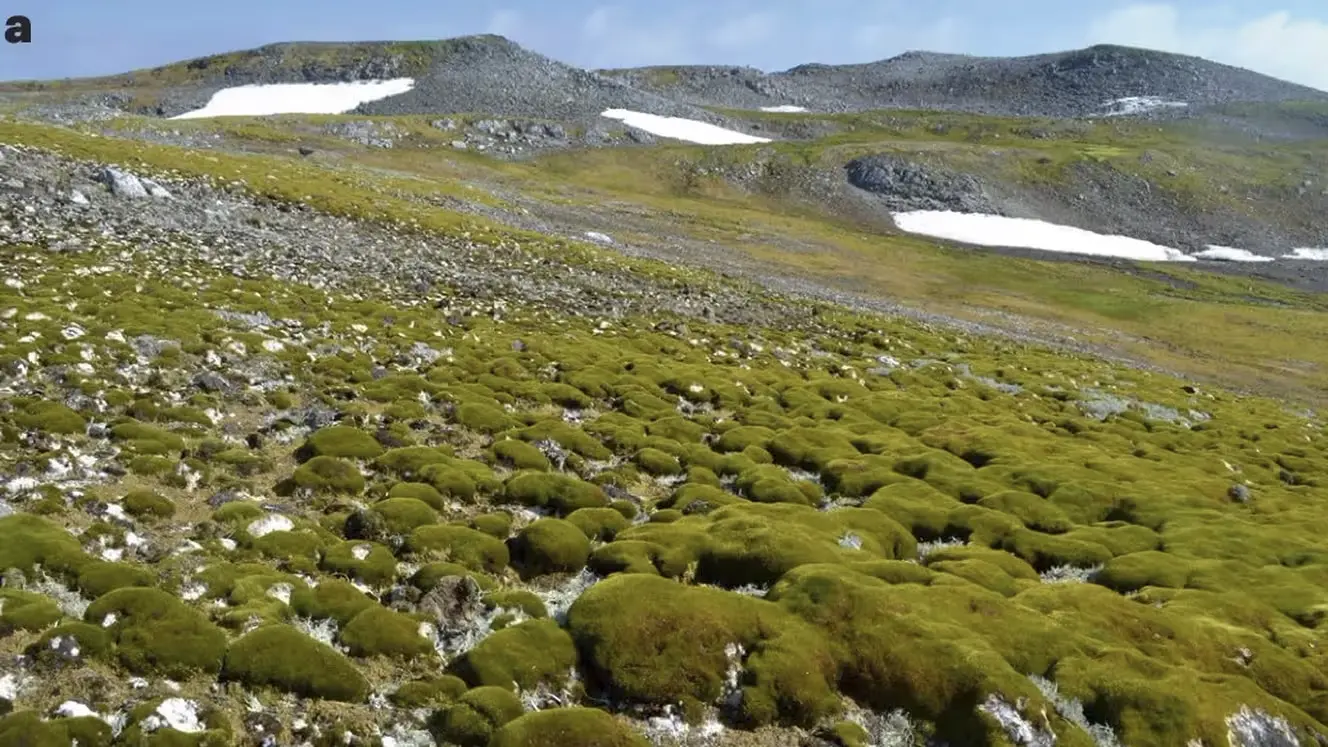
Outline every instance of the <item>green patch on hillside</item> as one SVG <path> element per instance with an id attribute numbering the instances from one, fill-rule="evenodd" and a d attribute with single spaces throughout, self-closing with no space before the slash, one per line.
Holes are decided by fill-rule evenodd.
<path id="1" fill-rule="evenodd" d="M 1284 719 L 1305 744 L 1328 729 L 1328 669 L 1323 656 L 1328 610 L 1328 462 L 1322 428 L 1274 401 L 1188 387 L 1184 381 L 1003 340 L 968 337 L 896 320 L 829 309 L 804 330 L 690 320 L 683 336 L 671 314 L 625 315 L 603 330 L 596 319 L 533 311 L 514 297 L 501 317 L 477 315 L 459 329 L 407 287 L 350 296 L 288 282 L 243 278 L 169 256 L 6 247 L 7 272 L 23 284 L 0 286 L 0 305 L 29 327 L 0 327 L 0 344 L 18 358 L 58 359 L 67 344 L 58 330 L 79 324 L 94 355 L 81 373 L 31 382 L 0 415 L 0 471 L 44 465 L 114 443 L 158 459 L 204 466 L 192 491 L 181 488 L 175 471 L 109 477 L 96 496 L 170 495 L 176 511 L 137 512 L 112 521 L 99 500 L 54 485 L 30 491 L 0 523 L 0 558 L 24 593 L 7 592 L 0 641 L 56 662 L 55 637 L 72 637 L 107 674 L 97 707 L 137 699 L 130 676 L 179 677 L 188 696 L 205 699 L 226 683 L 216 707 L 242 719 L 249 694 L 270 705 L 287 695 L 309 698 L 309 718 L 367 741 L 421 706 L 433 731 L 460 744 L 516 743 L 550 733 L 635 740 L 579 708 L 606 703 L 672 708 L 693 722 L 722 713 L 737 728 L 822 728 L 850 717 L 845 698 L 883 714 L 902 708 L 918 730 L 959 744 L 1004 745 L 1001 727 L 977 706 L 997 696 L 1071 745 L 1092 743 L 1068 704 L 1074 698 L 1088 721 L 1133 746 L 1221 742 L 1230 716 L 1247 706 Z M 166 406 L 217 346 L 253 333 L 213 308 L 303 320 L 304 336 L 283 353 L 225 348 L 237 370 L 277 370 L 282 392 L 215 394 L 216 422 Z M 235 439 L 232 424 L 282 423 L 294 402 L 321 402 L 342 420 L 294 438 Z M 133 353 L 113 332 L 179 341 L 132 397 L 123 387 L 120 359 Z M 358 476 L 353 490 L 268 491 L 318 459 Z M 107 437 L 75 426 L 25 437 L 37 412 L 113 424 Z M 471 642 L 442 681 L 435 643 L 464 621 Z M 374 360 L 394 361 L 420 344 L 449 348 L 449 356 L 374 376 Z M 165 549 L 142 566 L 93 559 L 110 548 L 133 554 L 146 537 Z M 25 692 L 20 707 L 48 714 L 70 696 L 55 688 Z M 45 577 L 98 597 L 70 617 Z M 1202 308 L 1228 290 L 1216 284 L 1157 301 Z M 90 269 L 114 262 L 95 287 L 124 302 L 79 303 Z M 524 715 L 519 694 L 558 697 L 538 720 Z M 243 480 L 229 469 L 235 450 L 255 457 Z M 1126 292 L 1146 281 L 1117 275 Z"/>

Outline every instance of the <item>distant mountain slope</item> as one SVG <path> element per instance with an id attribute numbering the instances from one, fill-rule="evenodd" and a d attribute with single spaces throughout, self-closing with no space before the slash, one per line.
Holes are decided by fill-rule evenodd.
<path id="1" fill-rule="evenodd" d="M 248 84 L 323 83 L 410 77 L 417 82 L 412 92 L 377 101 L 360 109 L 367 114 L 477 113 L 568 119 L 597 116 L 606 109 L 623 108 L 665 115 L 717 120 L 714 116 L 672 98 L 634 88 L 618 80 L 565 64 L 528 50 L 498 35 L 478 35 L 434 41 L 333 43 L 327 42 L 290 42 L 205 57 L 118 75 L 60 81 L 0 83 L 0 93 L 47 92 L 102 93 L 124 108 L 168 117 L 202 107 L 213 93 L 224 88 Z"/>
<path id="2" fill-rule="evenodd" d="M 607 108 L 620 108 L 724 123 L 700 107 L 756 108 L 798 106 L 823 113 L 895 108 L 928 109 L 1020 116 L 1076 117 L 1120 113 L 1187 114 L 1214 105 L 1328 100 L 1328 93 L 1200 58 L 1128 47 L 1101 45 L 1078 50 L 1018 57 L 982 57 L 914 51 L 876 62 L 846 65 L 805 64 L 774 74 L 747 67 L 680 66 L 588 71 L 548 58 L 495 34 L 429 41 L 328 43 L 290 42 L 205 57 L 150 69 L 97 78 L 0 84 L 0 94 L 69 92 L 97 94 L 117 107 L 167 117 L 201 107 L 220 88 L 245 84 L 343 81 L 411 77 L 417 81 L 413 91 L 363 105 L 361 114 L 480 113 L 558 119 L 594 117 Z"/>
<path id="3" fill-rule="evenodd" d="M 418 75 L 415 88 L 408 93 L 376 101 L 361 107 L 360 111 L 367 114 L 481 113 L 506 116 L 539 116 L 564 119 L 597 116 L 607 109 L 622 108 L 664 115 L 709 119 L 711 115 L 668 96 L 636 89 L 620 81 L 562 63 L 526 49 L 502 37 L 490 35 L 453 40 L 451 54 L 441 58 Z"/>
<path id="4" fill-rule="evenodd" d="M 1117 99 L 1148 97 L 1195 106 L 1241 102 L 1328 101 L 1328 93 L 1246 70 L 1189 56 L 1121 46 L 1101 45 L 1078 50 L 1019 57 L 979 57 L 913 51 L 883 61 L 849 65 L 809 64 L 770 74 L 750 68 L 699 66 L 639 68 L 603 71 L 636 87 L 698 105 L 744 108 L 793 105 L 819 111 L 856 111 L 887 108 L 939 109 L 1019 116 L 1085 116 L 1108 113 Z"/>

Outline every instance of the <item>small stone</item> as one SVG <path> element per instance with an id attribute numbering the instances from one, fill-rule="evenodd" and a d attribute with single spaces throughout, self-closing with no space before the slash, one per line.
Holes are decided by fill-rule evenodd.
<path id="1" fill-rule="evenodd" d="M 230 382 L 223 376 L 215 372 L 205 372 L 196 376 L 193 381 L 195 386 L 204 391 L 214 393 L 227 391 L 232 388 Z"/>

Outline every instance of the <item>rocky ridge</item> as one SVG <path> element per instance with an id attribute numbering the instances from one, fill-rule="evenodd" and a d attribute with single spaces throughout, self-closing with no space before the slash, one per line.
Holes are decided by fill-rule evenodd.
<path id="1" fill-rule="evenodd" d="M 406 77 L 416 78 L 414 90 L 360 106 L 360 114 L 482 114 L 585 122 L 612 107 L 689 118 L 742 129 L 742 122 L 713 113 L 710 108 L 752 109 L 793 106 L 824 113 L 895 109 L 929 109 L 1013 116 L 1080 117 L 1136 116 L 1169 118 L 1206 117 L 1209 108 L 1229 104 L 1328 100 L 1328 93 L 1194 57 L 1113 45 L 1018 57 L 978 57 L 915 51 L 877 62 L 843 65 L 806 64 L 773 74 L 746 67 L 678 66 L 591 71 L 555 61 L 498 35 L 478 35 L 430 42 L 282 43 L 119 76 L 64 82 L 61 87 L 23 86 L 8 91 L 80 91 L 87 101 L 168 117 L 202 107 L 213 93 L 227 86 L 273 83 L 322 83 Z"/>
<path id="2" fill-rule="evenodd" d="M 694 105 L 749 109 L 795 105 L 814 112 L 846 112 L 882 109 L 929 109 L 1015 116 L 1100 117 L 1130 113 L 1158 117 L 1186 116 L 1209 106 L 1237 102 L 1326 101 L 1328 93 L 1194 57 L 1111 45 L 1101 45 L 1079 50 L 1017 57 L 980 57 L 915 51 L 877 62 L 847 65 L 808 64 L 769 74 L 750 68 L 686 66 L 616 70 L 609 73 L 642 89 L 673 96 Z"/>

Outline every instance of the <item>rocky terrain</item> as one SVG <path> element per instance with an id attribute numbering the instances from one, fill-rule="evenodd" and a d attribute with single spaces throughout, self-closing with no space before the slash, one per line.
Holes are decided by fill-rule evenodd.
<path id="1" fill-rule="evenodd" d="M 1129 115 L 1167 118 L 1201 116 L 1211 107 L 1239 103 L 1328 102 L 1328 93 L 1204 59 L 1137 48 L 1103 45 L 1077 50 L 1020 57 L 978 57 L 917 51 L 880 61 L 853 65 L 806 64 L 773 74 L 744 67 L 678 66 L 589 71 L 550 59 L 497 35 L 481 35 L 431 42 L 285 43 L 207 57 L 122 75 L 51 83 L 35 82 L 0 84 L 0 92 L 79 91 L 120 109 L 168 117 L 201 107 L 213 93 L 228 86 L 281 83 L 319 83 L 411 77 L 417 81 L 413 90 L 365 105 L 360 113 L 386 115 L 455 113 L 584 120 L 613 107 L 735 125 L 709 110 L 795 107 L 822 114 L 890 109 L 922 109 L 1032 117 L 1093 117 Z"/>
<path id="2" fill-rule="evenodd" d="M 750 68 L 694 67 L 663 67 L 605 71 L 636 86 L 662 95 L 672 95 L 695 105 L 740 108 L 795 106 L 818 112 L 866 111 L 887 108 L 950 110 L 1014 116 L 1085 117 L 1143 113 L 1158 117 L 1236 101 L 1268 103 L 1291 100 L 1328 100 L 1328 93 L 1198 58 L 1127 47 L 1100 45 L 1084 49 L 1020 57 L 983 57 L 915 51 L 877 62 L 853 65 L 805 64 L 783 72 L 767 73 Z"/>
<path id="3" fill-rule="evenodd" d="M 399 110 L 228 121 L 163 121 L 122 111 L 149 90 L 157 106 L 186 106 L 191 85 L 424 75 L 450 55 L 542 66 L 493 38 L 428 45 L 283 45 L 97 82 L 10 93 L 0 146 L 0 746 L 617 747 L 1306 747 L 1328 743 L 1328 563 L 1323 422 L 1325 303 L 1309 264 L 1172 268 L 1121 261 L 1031 261 L 1029 252 L 975 252 L 899 234 L 889 210 L 954 209 L 1128 227 L 1163 240 L 1292 246 L 1324 235 L 1323 143 L 1313 138 L 1315 104 L 1268 104 L 1298 92 L 1240 74 L 1212 85 L 1246 91 L 1220 121 L 1073 121 L 894 111 L 806 116 L 718 110 L 704 116 L 777 137 L 776 144 L 707 149 L 665 142 L 579 111 L 530 114 L 521 86 L 487 92 L 487 110 L 425 110 L 478 79 L 437 75 Z M 890 63 L 1036 78 L 1130 63 L 1103 49 L 993 66 L 917 54 Z M 663 98 L 611 75 L 548 67 L 528 81 Z"/>

